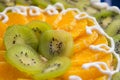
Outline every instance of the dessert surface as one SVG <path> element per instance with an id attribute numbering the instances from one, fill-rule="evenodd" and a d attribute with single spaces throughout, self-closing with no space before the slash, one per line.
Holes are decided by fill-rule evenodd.
<path id="1" fill-rule="evenodd" d="M 0 78 L 4 80 L 22 80 L 20 79 L 36 80 L 44 79 L 53 80 L 100 80 L 98 79 L 105 80 L 110 80 L 113 78 L 112 75 L 119 71 L 120 67 L 119 56 L 114 50 L 115 50 L 115 45 L 114 40 L 110 36 L 114 35 L 113 34 L 109 36 L 108 35 L 101 27 L 98 23 L 96 19 L 85 12 L 81 12 L 78 8 L 69 8 L 65 9 L 61 3 L 57 3 L 53 5 L 49 5 L 44 9 L 34 6 L 19 6 L 9 7 L 5 8 L 3 12 L 0 13 L 1 19 L 0 26 L 1 24 L 0 35 Z M 116 57 L 116 61 L 114 60 Z M 113 23 L 112 22 L 111 27 Z"/>

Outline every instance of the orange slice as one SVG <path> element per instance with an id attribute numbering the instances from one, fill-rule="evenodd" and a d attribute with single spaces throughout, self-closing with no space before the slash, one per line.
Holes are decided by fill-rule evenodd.
<path id="1" fill-rule="evenodd" d="M 97 80 L 108 80 L 106 76 L 101 76 L 101 77 L 94 79 Z"/>
<path id="2" fill-rule="evenodd" d="M 55 25 L 61 20 L 62 16 L 60 14 L 52 15 L 52 16 L 47 14 L 46 12 L 45 14 L 46 18 L 46 22 L 52 26 L 54 30 L 55 28 L 56 30 L 56 26 Z"/>
<path id="3" fill-rule="evenodd" d="M 62 16 L 61 18 L 63 18 L 55 25 L 57 29 L 62 29 L 68 31 L 74 29 L 73 27 L 75 24 L 75 18 L 74 17 L 76 14 L 77 13 L 73 11 L 69 11 L 67 12 L 63 15 Z"/>
<path id="4" fill-rule="evenodd" d="M 0 38 L 3 38 L 5 32 L 7 28 L 7 24 L 5 24 L 0 21 Z"/>
<path id="5" fill-rule="evenodd" d="M 37 16 L 30 16 L 29 13 L 27 17 L 26 18 L 30 21 L 28 22 L 35 20 L 45 21 L 45 15 L 42 13 L 41 13 Z"/>
<path id="6" fill-rule="evenodd" d="M 108 54 L 103 52 L 91 50 L 89 49 L 85 49 L 81 51 L 80 51 L 71 58 L 72 62 L 72 66 L 71 67 L 63 76 L 64 80 L 68 80 L 68 77 L 72 75 L 76 75 L 79 76 L 84 80 L 91 80 L 89 79 L 94 80 L 97 78 L 102 77 L 100 76 L 105 76 L 105 74 L 102 74 L 96 67 L 92 67 L 86 70 L 82 68 L 82 66 L 84 63 L 95 62 L 105 62 L 109 67 L 110 69 L 110 64 L 111 64 L 113 59 L 112 56 L 113 58 L 112 54 Z M 96 43 L 94 44 L 107 44 L 107 39 L 103 36 L 99 35 L 99 36 L 95 42 L 92 44 Z M 98 41 L 101 39 L 103 41 Z"/>
<path id="7" fill-rule="evenodd" d="M 12 66 L 5 62 L 0 62 L 0 78 L 3 80 L 18 80 L 16 79 L 20 77 L 23 78 L 28 78 L 28 79 L 30 78 L 26 75 L 23 74 L 25 73 L 23 73 L 12 67 Z"/>
<path id="8" fill-rule="evenodd" d="M 0 62 L 5 61 L 5 60 L 4 56 L 6 51 L 0 51 Z"/>
<path id="9" fill-rule="evenodd" d="M 0 38 L 0 51 L 2 46 L 3 43 L 3 40 L 4 39 Z"/>
<path id="10" fill-rule="evenodd" d="M 3 42 L 3 38 L 0 38 L 0 50 L 5 50 L 5 47 Z"/>
<path id="11" fill-rule="evenodd" d="M 31 80 L 31 79 L 19 78 L 16 80 Z"/>
<path id="12" fill-rule="evenodd" d="M 9 19 L 7 23 L 6 23 L 8 26 L 18 24 L 24 24 L 28 23 L 28 21 L 26 17 L 20 14 L 16 13 L 9 13 L 7 14 L 9 18 Z"/>
<path id="13" fill-rule="evenodd" d="M 75 50 L 74 51 L 75 53 L 82 50 L 86 48 L 95 41 L 98 37 L 98 33 L 94 31 L 91 35 L 87 34 L 84 35 L 77 38 L 74 43 L 74 48 Z"/>
<path id="14" fill-rule="evenodd" d="M 78 20 L 80 21 L 76 20 L 75 25 L 72 27 L 74 28 L 69 31 L 72 35 L 74 39 L 75 39 L 80 36 L 85 34 L 86 32 L 87 21 L 85 20 Z"/>

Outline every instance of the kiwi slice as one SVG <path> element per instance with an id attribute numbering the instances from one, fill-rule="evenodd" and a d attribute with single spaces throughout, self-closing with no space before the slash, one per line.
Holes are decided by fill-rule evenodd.
<path id="1" fill-rule="evenodd" d="M 8 49 L 16 44 L 26 44 L 31 46 L 32 48 L 37 49 L 38 45 L 38 40 L 36 36 L 33 31 L 29 28 L 25 26 L 19 25 L 14 25 L 9 27 L 8 27 L 4 36 L 4 41 L 6 49 L 8 50 Z"/>
<path id="2" fill-rule="evenodd" d="M 120 72 L 118 72 L 114 74 L 113 75 L 111 80 L 120 80 Z"/>
<path id="3" fill-rule="evenodd" d="M 52 3 L 60 2 L 61 3 L 66 7 L 64 8 L 71 8 L 75 7 L 78 8 L 83 11 L 84 9 L 83 8 L 91 3 L 90 2 L 89 0 L 51 0 Z M 82 4 L 81 5 L 81 3 L 82 3 Z"/>
<path id="4" fill-rule="evenodd" d="M 50 0 L 32 0 L 32 2 L 33 4 L 38 6 L 42 8 L 46 8 L 48 5 L 49 3 L 50 5 Z"/>
<path id="5" fill-rule="evenodd" d="M 50 60 L 42 70 L 41 72 L 34 75 L 35 80 L 47 80 L 48 79 L 49 80 L 53 78 L 55 78 L 64 74 L 69 68 L 71 64 L 71 62 L 69 58 L 65 57 L 55 57 L 51 60 Z"/>
<path id="6" fill-rule="evenodd" d="M 120 34 L 120 26 L 119 22 L 120 24 L 120 19 L 116 19 L 112 22 L 111 23 L 106 30 L 106 33 L 110 36 L 114 36 L 118 34 Z"/>
<path id="7" fill-rule="evenodd" d="M 4 6 L 1 2 L 0 5 L 0 12 L 2 12 L 5 8 L 5 4 Z"/>
<path id="8" fill-rule="evenodd" d="M 27 45 L 15 44 L 17 45 L 15 45 L 7 50 L 6 55 L 5 53 L 5 58 L 7 61 L 9 63 L 13 66 L 17 68 L 19 70 L 28 74 L 34 74 L 42 70 L 42 66 L 44 65 L 42 61 L 43 60 L 40 60 L 35 50 L 29 46 Z"/>
<path id="9" fill-rule="evenodd" d="M 39 47 L 39 52 L 45 57 L 49 59 L 55 56 L 64 56 L 62 55 L 67 56 L 71 56 L 73 52 L 73 39 L 71 34 L 65 31 L 61 30 L 47 30 L 49 31 L 44 32 L 41 36 Z"/>
<path id="10" fill-rule="evenodd" d="M 26 26 L 31 28 L 35 33 L 38 39 L 40 38 L 41 34 L 47 30 L 50 30 L 51 28 L 51 27 L 48 23 L 41 21 L 36 20 L 34 21 L 29 22 Z"/>
<path id="11" fill-rule="evenodd" d="M 88 14 L 93 15 L 100 12 L 100 9 L 95 9 L 97 8 L 92 7 L 92 5 L 85 5 L 87 6 L 83 7 L 83 10 L 88 13 Z"/>
<path id="12" fill-rule="evenodd" d="M 117 35 L 113 37 L 115 44 L 115 52 L 119 54 L 120 54 L 120 34 Z"/>
<path id="13" fill-rule="evenodd" d="M 15 0 L 15 3 L 18 5 L 31 5 L 32 3 L 32 1 L 30 0 Z"/>
<path id="14" fill-rule="evenodd" d="M 102 10 L 101 12 L 97 13 L 94 15 L 96 18 L 98 22 L 104 30 L 105 29 L 108 27 L 108 26 L 113 20 L 117 14 L 117 13 L 110 11 Z"/>

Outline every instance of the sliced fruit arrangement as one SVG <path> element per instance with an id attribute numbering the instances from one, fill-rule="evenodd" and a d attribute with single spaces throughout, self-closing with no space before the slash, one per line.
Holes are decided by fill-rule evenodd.
<path id="1" fill-rule="evenodd" d="M 4 38 L 1 38 L 0 46 L 1 48 L 2 40 L 4 40 L 5 46 L 6 49 L 5 54 L 1 52 L 3 57 L 1 57 L 1 62 L 4 62 L 10 65 L 16 70 L 17 70 L 22 73 L 25 73 L 25 76 L 28 75 L 28 78 L 19 76 L 16 77 L 15 80 L 18 79 L 26 79 L 31 80 L 31 76 L 33 80 L 68 80 L 69 76 L 74 75 L 72 74 L 80 76 L 83 80 L 87 80 L 91 79 L 95 80 L 100 78 L 103 79 L 103 75 L 107 76 L 101 72 L 97 69 L 93 67 L 87 70 L 83 69 L 82 66 L 85 63 L 100 61 L 104 62 L 109 67 L 111 68 L 112 61 L 113 59 L 113 55 L 111 54 L 106 54 L 105 52 L 97 51 L 96 51 L 89 49 L 89 46 L 93 44 L 94 45 L 103 44 L 108 45 L 108 41 L 105 36 L 102 35 L 98 33 L 95 29 L 91 35 L 86 34 L 86 26 L 93 26 L 94 22 L 87 19 L 82 20 L 78 20 L 73 17 L 77 14 L 76 13 L 75 11 L 69 11 L 65 13 L 65 14 L 61 16 L 62 18 L 58 20 L 57 16 L 52 16 L 52 17 L 48 19 L 46 15 L 48 13 L 43 13 L 45 20 L 40 19 L 36 21 L 31 21 L 34 20 L 33 15 L 31 19 L 31 17 L 22 15 L 22 19 L 18 13 L 15 20 L 11 18 L 17 13 L 12 13 L 10 14 L 12 15 L 8 21 L 9 23 L 10 24 L 6 23 L 7 25 L 11 25 L 5 30 Z M 4 65 L 8 68 L 10 66 L 6 65 Z M 19 20 L 18 18 L 17 20 L 17 16 L 21 19 Z M 2 74 L 5 75 L 6 71 Z M 59 17 L 62 14 L 58 14 Z M 38 17 L 42 19 L 44 17 Z M 35 20 L 38 19 L 37 17 Z M 57 29 L 56 27 L 57 24 Z M 77 31 L 79 32 L 74 32 Z"/>
<path id="2" fill-rule="evenodd" d="M 36 21 L 31 21 L 30 23 L 26 24 L 26 26 L 32 29 L 36 35 L 38 39 L 39 40 L 42 33 L 43 33 L 47 30 L 51 30 L 52 27 L 47 23 L 42 21 L 34 20 Z"/>
<path id="3" fill-rule="evenodd" d="M 66 56 L 70 57 L 72 55 L 73 51 L 73 39 L 71 35 L 67 32 L 62 30 L 49 30 L 45 32 L 44 32 L 40 39 L 39 52 L 44 56 L 49 59 L 55 56 Z"/>
<path id="4" fill-rule="evenodd" d="M 32 78 L 36 80 L 43 80 L 55 78 L 62 75 L 63 74 L 69 69 L 71 62 L 72 61 L 68 58 L 71 56 L 72 56 L 73 51 L 73 40 L 71 34 L 65 31 L 61 30 L 51 30 L 51 26 L 45 22 L 39 21 L 33 21 L 25 25 L 17 25 L 9 26 L 6 31 L 4 37 L 5 46 L 7 50 L 6 52 L 1 52 L 2 57 L 0 59 L 1 61 L 5 61 L 6 60 L 8 63 L 20 71 L 27 74 L 28 75 L 33 76 Z M 40 51 L 41 52 L 37 52 L 38 46 Z M 63 37 L 61 34 L 61 33 L 64 35 Z M 38 31 L 38 33 L 35 32 Z M 5 58 L 5 60 L 3 59 Z"/>
<path id="5" fill-rule="evenodd" d="M 33 31 L 31 31 L 31 29 L 27 27 L 20 25 L 16 25 L 12 26 L 11 25 L 8 29 L 7 27 L 7 30 L 5 34 L 4 39 L 5 45 L 7 50 L 13 46 L 17 44 L 26 44 L 31 46 L 32 48 L 37 49 L 38 45 L 38 40 Z"/>

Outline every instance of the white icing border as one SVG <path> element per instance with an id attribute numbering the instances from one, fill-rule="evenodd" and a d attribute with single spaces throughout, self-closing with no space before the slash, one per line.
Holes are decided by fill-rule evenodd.
<path id="1" fill-rule="evenodd" d="M 116 12 L 116 13 L 120 14 L 120 9 L 116 6 L 109 6 L 108 3 L 104 2 L 102 2 L 99 0 L 90 0 L 90 1 L 92 5 L 93 6 L 99 9 L 103 9 L 104 8 L 110 11 Z"/>

